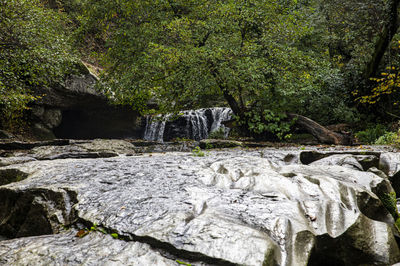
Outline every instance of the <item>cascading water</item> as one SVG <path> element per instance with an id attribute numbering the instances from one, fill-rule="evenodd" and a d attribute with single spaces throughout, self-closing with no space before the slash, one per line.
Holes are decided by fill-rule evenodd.
<path id="1" fill-rule="evenodd" d="M 222 124 L 223 121 L 227 121 L 231 118 L 232 112 L 230 108 L 222 107 L 217 107 L 213 108 L 206 108 L 195 110 L 191 110 L 183 111 L 181 116 L 177 119 L 173 121 L 168 121 L 171 117 L 170 114 L 163 116 L 159 115 L 154 117 L 146 117 L 146 126 L 144 136 L 144 140 L 157 141 L 161 142 L 166 139 L 168 140 L 179 137 L 199 140 L 207 138 L 210 132 L 213 132 L 223 128 L 226 138 L 229 133 L 229 129 L 224 127 Z"/>
<path id="2" fill-rule="evenodd" d="M 221 107 L 217 107 L 212 109 L 213 110 L 212 114 L 213 120 L 213 124 L 212 122 L 210 133 L 213 132 L 214 132 L 222 128 L 224 131 L 225 138 L 228 137 L 230 129 L 226 127 L 222 124 L 223 121 L 227 121 L 231 119 L 232 117 L 232 110 L 229 108 Z"/>
<path id="3" fill-rule="evenodd" d="M 145 140 L 162 142 L 163 140 L 163 136 L 166 123 L 170 116 L 169 113 L 168 115 L 162 116 L 163 115 L 158 115 L 154 117 L 148 116 L 146 118 L 146 126 L 145 130 L 144 137 Z"/>

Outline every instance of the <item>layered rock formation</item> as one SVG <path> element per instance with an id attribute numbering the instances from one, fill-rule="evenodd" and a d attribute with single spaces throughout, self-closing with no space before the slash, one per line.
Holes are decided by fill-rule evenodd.
<path id="1" fill-rule="evenodd" d="M 80 151 L 101 152 L 115 152 L 115 156 L 110 158 L 64 157 L 70 159 L 50 158 L 43 147 L 7 154 L 15 160 L 0 168 L 0 235 L 8 239 L 0 241 L 0 264 L 10 265 L 53 264 L 74 264 L 177 265 L 181 262 L 202 265 L 389 265 L 400 261 L 400 252 L 396 240 L 397 230 L 392 217 L 385 208 L 377 195 L 389 194 L 394 191 L 385 172 L 378 170 L 380 159 L 388 157 L 385 151 L 367 154 L 363 151 L 300 151 L 295 148 L 279 149 L 243 149 L 208 151 L 203 158 L 182 152 L 152 153 L 135 153 L 136 144 L 121 141 L 104 143 L 100 140 L 95 143 L 74 143 Z M 77 231 L 86 227 L 94 229 L 85 231 L 86 237 Z M 17 156 L 34 159 L 17 161 Z M 386 158 L 390 165 L 400 163 Z M 45 149 L 51 153 L 51 145 Z M 62 149 L 72 148 L 69 144 Z"/>
<path id="2" fill-rule="evenodd" d="M 82 65 L 81 75 L 70 76 L 63 85 L 59 84 L 50 88 L 37 88 L 34 94 L 40 97 L 32 107 L 31 112 L 34 135 L 40 139 L 66 138 L 83 139 L 91 139 L 100 137 L 105 138 L 115 138 L 132 137 L 141 138 L 143 134 L 143 127 L 141 124 L 141 120 L 136 112 L 132 111 L 129 107 L 119 107 L 113 106 L 108 102 L 106 98 L 94 89 L 97 78 L 93 75 Z"/>

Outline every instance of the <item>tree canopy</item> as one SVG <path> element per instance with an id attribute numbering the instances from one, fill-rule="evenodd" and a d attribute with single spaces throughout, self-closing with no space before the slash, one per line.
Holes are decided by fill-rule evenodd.
<path id="1" fill-rule="evenodd" d="M 64 33 L 66 29 L 63 16 L 52 10 L 44 8 L 38 0 L 0 0 L 0 105 L 2 112 L 2 122 L 6 123 L 22 115 L 22 111 L 27 108 L 28 103 L 36 98 L 31 93 L 32 88 L 43 86 L 48 86 L 60 83 L 64 80 L 65 75 L 72 71 L 74 63 L 78 61 L 78 57 L 74 56 L 72 49 L 68 42 L 68 36 Z"/>
<path id="2" fill-rule="evenodd" d="M 152 0 L 37 0 L 33 1 L 19 0 L 2 1 L 0 13 L 1 28 L 8 29 L 0 33 L 0 88 L 3 92 L 0 98 L 0 110 L 21 110 L 32 98 L 28 91 L 36 86 L 45 86 L 62 81 L 72 70 L 73 63 L 78 57 L 71 44 L 81 52 L 80 57 L 100 66 L 103 70 L 99 87 L 115 104 L 128 104 L 143 114 L 175 111 L 217 105 L 229 105 L 237 117 L 239 123 L 248 133 L 261 134 L 268 132 L 282 137 L 288 129 L 286 114 L 292 112 L 310 117 L 324 124 L 342 122 L 356 122 L 368 116 L 372 100 L 386 93 L 380 93 L 386 85 L 376 86 L 374 79 L 382 80 L 379 76 L 389 64 L 391 68 L 400 65 L 393 55 L 395 51 L 389 48 L 392 39 L 396 40 L 399 0 L 324 0 Z M 400 115 L 391 97 L 379 97 L 383 107 L 389 101 L 391 107 L 389 111 L 396 116 Z M 392 69 L 385 80 L 390 83 L 394 78 Z M 373 99 L 362 102 L 358 99 Z"/>
<path id="3" fill-rule="evenodd" d="M 87 25 L 103 25 L 104 29 L 109 35 L 104 61 L 106 71 L 103 79 L 107 84 L 104 90 L 118 103 L 129 103 L 140 109 L 150 100 L 156 100 L 161 110 L 179 110 L 183 108 L 193 108 L 198 103 L 204 103 L 204 98 L 223 98 L 239 118 L 251 117 L 259 120 L 257 113 L 267 111 L 262 117 L 273 116 L 283 111 L 308 110 L 308 105 L 314 98 L 323 103 L 321 98 L 333 75 L 340 79 L 340 74 L 331 64 L 328 51 L 320 47 L 312 49 L 307 41 L 316 33 L 315 5 L 293 1 L 189 1 L 89 1 Z M 266 124 L 258 123 L 258 127 L 253 130 L 261 132 L 267 130 Z"/>

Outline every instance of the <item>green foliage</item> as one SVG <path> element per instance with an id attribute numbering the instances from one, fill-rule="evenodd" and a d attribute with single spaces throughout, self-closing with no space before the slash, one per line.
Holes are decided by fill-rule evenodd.
<path id="1" fill-rule="evenodd" d="M 178 137 L 174 139 L 174 141 L 179 142 L 193 142 L 193 140 L 191 139 L 184 138 Z"/>
<path id="2" fill-rule="evenodd" d="M 207 150 L 215 148 L 214 147 L 212 144 L 207 142 L 205 148 Z"/>
<path id="3" fill-rule="evenodd" d="M 40 1 L 36 0 L 0 0 L 0 52 L 0 102 L 1 122 L 4 127 L 10 127 L 13 121 L 21 118 L 25 109 L 27 109 L 28 103 L 38 98 L 32 94 L 32 89 L 36 87 L 45 87 L 62 82 L 66 74 L 71 73 L 77 60 L 71 53 L 72 49 L 68 42 L 68 38 L 64 33 L 66 29 L 63 16 L 56 12 L 43 8 Z"/>
<path id="4" fill-rule="evenodd" d="M 221 127 L 216 130 L 210 133 L 208 137 L 210 139 L 226 139 L 225 134 L 225 129 Z"/>
<path id="5" fill-rule="evenodd" d="M 270 126 L 245 115 L 249 110 L 264 118 L 263 110 L 273 110 L 274 116 L 287 112 L 295 112 L 309 117 L 323 124 L 330 124 L 342 122 L 351 123 L 360 121 L 360 115 L 354 105 L 351 91 L 361 86 L 360 78 L 376 47 L 375 42 L 383 31 L 387 13 L 387 1 L 380 0 L 278 1 L 269 0 L 255 1 L 158 0 L 154 1 L 136 0 L 69 0 L 77 10 L 78 5 L 83 12 L 74 16 L 79 22 L 78 35 L 88 48 L 93 51 L 105 68 L 100 89 L 117 104 L 129 104 L 142 113 L 150 112 L 146 107 L 149 100 L 158 104 L 159 112 L 168 112 L 207 106 L 223 100 L 231 107 L 244 127 L 251 126 L 247 132 L 261 135 L 266 132 L 284 137 L 287 127 L 275 122 Z"/>
<path id="6" fill-rule="evenodd" d="M 380 124 L 376 124 L 378 125 L 374 125 L 362 131 L 355 133 L 355 135 L 358 141 L 362 143 L 373 144 L 377 139 L 385 134 L 387 129 L 384 125 Z"/>
<path id="7" fill-rule="evenodd" d="M 139 111 L 146 112 L 146 103 L 151 99 L 156 101 L 162 112 L 193 108 L 205 99 L 224 99 L 232 108 L 235 114 L 247 125 L 249 121 L 244 116 L 245 110 L 254 110 L 254 106 L 261 106 L 257 109 L 262 117 L 265 109 L 275 110 L 274 116 L 280 116 L 283 111 L 304 110 L 310 105 L 304 98 L 316 91 L 321 95 L 326 87 L 321 87 L 317 84 L 323 75 L 317 73 L 329 73 L 333 66 L 329 62 L 329 56 L 320 49 L 312 50 L 305 40 L 315 35 L 313 14 L 316 8 L 306 1 L 288 1 L 284 3 L 270 0 L 254 1 L 196 1 L 190 0 L 168 1 L 163 0 L 151 1 L 127 1 L 86 0 L 82 25 L 88 30 L 95 27 L 98 33 L 103 35 L 107 49 L 101 54 L 105 68 L 102 90 L 117 104 L 130 104 Z M 284 124 L 266 126 L 253 121 L 251 132 L 276 132 L 282 138 L 287 128 Z M 343 99 L 343 94 L 336 99 Z"/>
<path id="8" fill-rule="evenodd" d="M 245 119 L 239 119 L 238 123 L 240 124 L 247 123 L 247 127 L 253 135 L 263 135 L 266 133 L 272 134 L 272 136 L 276 136 L 280 139 L 286 138 L 290 138 L 290 135 L 286 134 L 290 131 L 290 128 L 292 123 L 285 120 L 287 118 L 286 114 L 266 109 L 262 112 L 256 110 L 252 110 L 245 113 Z"/>
<path id="9" fill-rule="evenodd" d="M 192 155 L 198 157 L 204 157 L 205 155 L 205 154 L 201 149 L 199 146 L 196 146 L 192 151 Z"/>
<path id="10" fill-rule="evenodd" d="M 90 228 L 89 231 L 96 231 L 100 232 L 104 234 L 108 234 L 107 233 L 104 228 L 99 227 L 95 222 Z"/>
<path id="11" fill-rule="evenodd" d="M 350 93 L 359 83 L 358 77 L 371 57 L 377 37 L 383 30 L 387 1 L 381 0 L 278 1 L 270 0 L 209 1 L 203 0 L 33 0 L 0 0 L 0 46 L 0 108 L 2 112 L 3 124 L 21 117 L 30 102 L 38 99 L 32 93 L 33 88 L 51 86 L 55 83 L 62 83 L 64 76 L 72 71 L 76 59 L 69 43 L 73 40 L 85 53 L 84 57 L 105 67 L 99 88 L 116 104 L 129 104 L 142 113 L 160 113 L 213 105 L 217 103 L 228 104 L 233 110 L 245 132 L 253 135 L 284 138 L 291 125 L 285 121 L 284 112 L 295 112 L 309 117 L 323 124 L 360 121 L 359 114 L 354 108 Z M 381 87 L 373 101 L 383 95 L 390 97 L 395 95 L 395 86 L 389 95 L 386 85 Z M 397 69 L 387 78 L 387 82 L 397 81 Z M 156 103 L 160 110 L 149 110 L 148 102 Z M 69 27 L 76 27 L 73 33 L 69 31 Z M 392 104 L 399 100 L 392 97 Z"/>
<path id="12" fill-rule="evenodd" d="M 395 224 L 398 230 L 400 231 L 400 214 L 397 207 L 397 199 L 396 194 L 395 192 L 392 192 L 388 193 L 383 193 L 380 195 L 378 195 L 383 205 L 388 211 L 391 214 L 395 221 Z"/>
<path id="13" fill-rule="evenodd" d="M 396 132 L 385 132 L 385 134 L 379 137 L 375 142 L 375 144 L 380 145 L 392 145 L 399 146 L 400 148 L 400 130 Z"/>
<path id="14" fill-rule="evenodd" d="M 95 223 L 93 223 L 93 224 L 90 228 L 80 229 L 76 235 L 76 236 L 81 238 L 85 236 L 91 232 L 100 232 L 104 234 L 109 234 L 104 228 L 99 226 Z M 115 239 L 120 239 L 120 236 L 116 233 L 110 233 L 111 236 Z"/>
<path id="15" fill-rule="evenodd" d="M 176 260 L 177 263 L 181 265 L 190 266 L 191 266 L 191 264 L 178 260 Z"/>
<path id="16" fill-rule="evenodd" d="M 110 235 L 115 239 L 119 239 L 119 235 L 116 233 L 111 233 Z"/>

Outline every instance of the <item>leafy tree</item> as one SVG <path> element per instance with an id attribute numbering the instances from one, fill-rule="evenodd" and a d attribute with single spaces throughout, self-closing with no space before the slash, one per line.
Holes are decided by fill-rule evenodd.
<path id="1" fill-rule="evenodd" d="M 27 109 L 28 103 L 36 99 L 32 93 L 33 88 L 52 85 L 55 83 L 62 83 L 66 74 L 71 72 L 77 59 L 73 55 L 72 50 L 68 42 L 68 38 L 64 33 L 66 30 L 64 19 L 60 14 L 42 7 L 40 2 L 36 0 L 0 0 L 0 52 L 0 101 L 1 121 L 4 127 L 11 126 L 10 122 L 14 121 L 22 116 L 23 110 Z"/>
<path id="2" fill-rule="evenodd" d="M 400 113 L 393 108 L 396 101 L 395 85 L 394 65 L 394 55 L 398 53 L 389 47 L 398 29 L 398 12 L 400 0 L 349 0 L 343 1 L 333 0 L 321 1 L 321 7 L 326 20 L 326 25 L 329 31 L 327 37 L 330 55 L 342 71 L 346 78 L 345 84 L 348 94 L 352 93 L 360 111 L 367 113 L 371 113 L 383 117 L 387 116 L 387 112 L 400 114 Z M 383 73 L 382 77 L 377 78 L 379 73 Z M 385 66 L 391 68 L 385 70 Z"/>
<path id="3" fill-rule="evenodd" d="M 314 32 L 311 14 L 315 11 L 308 1 L 275 1 L 271 0 L 235 1 L 176 0 L 134 1 L 90 1 L 86 2 L 86 11 L 82 24 L 87 28 L 101 25 L 103 34 L 107 35 L 107 50 L 104 56 L 105 73 L 103 90 L 117 103 L 130 104 L 142 111 L 150 99 L 156 100 L 161 111 L 171 111 L 195 107 L 200 95 L 208 95 L 213 98 L 222 97 L 237 116 L 241 125 L 252 133 L 261 134 L 267 130 L 276 134 L 286 131 L 286 125 L 281 124 L 285 111 L 305 109 L 305 96 L 314 90 L 321 91 L 322 87 L 316 84 L 321 77 L 314 74 L 318 71 L 331 68 L 328 55 L 305 47 L 302 42 Z M 276 121 L 276 126 L 267 125 Z"/>

